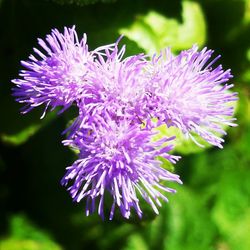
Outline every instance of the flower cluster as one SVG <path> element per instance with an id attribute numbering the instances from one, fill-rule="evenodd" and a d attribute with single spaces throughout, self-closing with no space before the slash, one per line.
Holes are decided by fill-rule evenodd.
<path id="1" fill-rule="evenodd" d="M 156 127 L 165 124 L 169 127 L 174 126 L 196 142 L 192 134 L 197 134 L 209 143 L 222 148 L 223 140 L 219 134 L 225 134 L 224 125 L 234 126 L 233 107 L 230 103 L 237 100 L 237 94 L 228 91 L 234 85 L 225 83 L 232 77 L 230 70 L 223 70 L 221 65 L 213 67 L 219 57 L 212 59 L 213 51 L 205 48 L 200 52 L 196 46 L 177 55 L 173 54 L 170 49 L 166 49 L 151 58 L 143 54 L 139 54 L 124 58 L 125 46 L 119 47 L 119 40 L 112 44 L 99 47 L 92 51 L 88 49 L 86 34 L 79 40 L 74 27 L 64 29 L 64 34 L 55 29 L 44 40 L 38 39 L 41 49 L 33 49 L 37 56 L 30 55 L 29 60 L 21 62 L 25 69 L 20 72 L 20 78 L 12 81 L 16 85 L 13 90 L 13 94 L 18 102 L 26 104 L 23 109 L 23 114 L 40 105 L 45 105 L 44 116 L 49 108 L 61 107 L 61 113 L 74 104 L 78 109 L 78 115 L 68 130 L 67 139 L 63 141 L 64 145 L 75 148 L 79 151 L 78 158 L 67 170 L 60 184 L 67 186 L 73 200 L 79 202 L 84 199 L 86 203 L 86 215 L 92 214 L 97 208 L 99 216 L 104 217 L 104 197 L 109 196 L 113 200 L 109 212 L 109 219 L 113 218 L 116 207 L 124 218 L 129 218 L 133 209 L 141 218 L 143 213 L 140 204 L 140 198 L 145 200 L 152 208 L 154 212 L 158 213 L 157 206 L 161 206 L 161 200 L 167 201 L 166 193 L 171 193 L 176 191 L 164 185 L 169 181 L 181 183 L 179 176 L 162 167 L 159 157 L 163 157 L 171 163 L 175 163 L 180 157 L 170 154 L 174 144 L 175 136 L 155 141 Z"/>

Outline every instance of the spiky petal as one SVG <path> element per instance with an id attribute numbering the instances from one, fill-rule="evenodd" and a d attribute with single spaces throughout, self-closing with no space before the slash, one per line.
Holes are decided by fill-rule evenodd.
<path id="1" fill-rule="evenodd" d="M 196 133 L 202 137 L 208 142 L 216 146 L 221 147 L 224 140 L 217 135 L 221 134 L 226 134 L 222 127 L 226 125 L 235 126 L 233 116 L 234 108 L 232 102 L 237 101 L 237 94 L 229 91 L 234 85 L 225 83 L 232 77 L 230 70 L 224 71 L 221 65 L 213 67 L 219 56 L 211 60 L 213 51 L 205 48 L 199 52 L 197 46 L 193 46 L 190 50 L 182 51 L 179 55 L 175 56 L 172 54 L 170 49 L 164 50 L 160 56 L 155 56 L 149 64 L 147 68 L 147 72 L 149 80 L 147 97 L 148 109 L 154 117 L 158 117 L 159 121 L 168 125 L 178 127 L 184 133 L 194 139 L 191 133 Z"/>
<path id="2" fill-rule="evenodd" d="M 87 66 L 88 62 L 93 60 L 91 53 L 89 54 L 86 34 L 79 40 L 74 27 L 70 28 L 64 28 L 64 33 L 60 33 L 56 28 L 52 30 L 51 34 L 47 35 L 45 40 L 38 39 L 38 43 L 42 49 L 33 48 L 37 56 L 30 55 L 29 60 L 20 62 L 25 69 L 20 71 L 20 79 L 12 80 L 16 85 L 13 95 L 17 97 L 16 99 L 18 102 L 27 104 L 23 109 L 23 113 L 26 113 L 35 107 L 45 104 L 45 111 L 49 106 L 53 109 L 58 106 L 63 107 L 63 110 L 69 107 L 75 101 L 81 98 L 81 93 L 84 87 L 88 70 Z"/>
<path id="3" fill-rule="evenodd" d="M 166 187 L 159 182 L 163 180 L 177 182 L 181 183 L 178 175 L 172 173 L 161 167 L 161 162 L 155 159 L 159 155 L 174 163 L 180 157 L 172 156 L 167 153 L 173 148 L 169 143 L 162 148 L 162 143 L 166 143 L 174 138 L 164 139 L 164 141 L 152 142 L 152 132 L 137 126 L 132 126 L 125 120 L 118 124 L 110 119 L 105 126 L 99 126 L 97 131 L 83 131 L 78 133 L 74 139 L 64 141 L 65 145 L 70 145 L 80 150 L 79 159 L 75 161 L 73 165 L 67 168 L 67 172 L 62 181 L 62 185 L 67 185 L 73 181 L 73 183 L 69 188 L 72 198 L 78 202 L 86 198 L 86 215 L 95 212 L 95 204 L 98 203 L 98 214 L 104 218 L 104 212 L 103 203 L 105 195 L 112 197 L 113 204 L 110 210 L 109 220 L 113 218 L 115 207 L 118 207 L 121 213 L 125 218 L 129 218 L 133 208 L 140 218 L 143 214 L 139 204 L 139 198 L 138 194 L 149 203 L 155 212 L 158 213 L 157 205 L 161 206 L 160 199 L 167 201 L 164 192 L 175 192 L 173 189 Z"/>

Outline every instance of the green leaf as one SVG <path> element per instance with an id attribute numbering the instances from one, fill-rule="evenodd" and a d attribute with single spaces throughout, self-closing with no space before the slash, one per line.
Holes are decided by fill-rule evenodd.
<path id="1" fill-rule="evenodd" d="M 149 249 L 147 245 L 147 244 L 139 233 L 135 233 L 137 234 L 133 234 L 129 239 L 127 243 L 126 247 L 123 248 L 123 250 L 147 250 Z"/>
<path id="2" fill-rule="evenodd" d="M 201 147 L 196 144 L 192 139 L 188 138 L 186 138 L 180 129 L 176 127 L 170 126 L 172 127 L 167 127 L 166 125 L 162 125 L 155 129 L 160 132 L 153 138 L 156 140 L 160 139 L 164 137 L 170 137 L 174 136 L 176 137 L 173 143 L 174 143 L 174 151 L 179 152 L 177 153 L 185 154 L 196 153 L 204 151 L 206 149 L 211 147 L 211 145 L 204 140 L 204 139 L 199 136 L 195 134 L 192 134 L 192 135 L 198 143 L 199 143 L 205 147 Z"/>
<path id="3" fill-rule="evenodd" d="M 194 2 L 183 1 L 183 5 L 182 20 L 181 24 L 177 19 L 167 17 L 155 11 L 151 10 L 145 15 L 138 16 L 136 20 L 131 26 L 122 28 L 119 31 L 120 34 L 124 34 L 126 36 L 131 40 L 135 41 L 139 47 L 143 48 L 146 52 L 152 55 L 153 54 L 170 45 L 174 51 L 182 50 L 189 48 L 194 44 L 203 45 L 206 39 L 206 27 L 205 20 L 203 15 L 202 10 L 199 4 Z"/>
<path id="4" fill-rule="evenodd" d="M 209 216 L 209 211 L 207 207 L 207 200 L 202 197 L 186 186 L 178 187 L 176 185 L 173 187 L 179 191 L 174 196 L 168 195 L 170 202 L 167 204 L 163 202 L 160 214 L 149 224 L 147 224 L 143 227 L 139 228 L 136 233 L 130 236 L 127 246 L 123 249 L 127 250 L 134 249 L 154 249 L 177 250 L 183 250 L 183 246 L 188 250 L 197 249 L 197 242 L 199 242 L 199 250 L 214 249 L 209 247 L 214 243 L 216 236 L 216 230 L 215 225 L 211 223 Z"/>
<path id="5" fill-rule="evenodd" d="M 16 134 L 12 135 L 7 135 L 5 134 L 1 135 L 1 139 L 4 143 L 9 144 L 16 145 L 16 146 L 24 143 L 32 136 L 41 128 L 41 125 L 39 124 L 34 124 L 24 129 Z"/>
<path id="6" fill-rule="evenodd" d="M 169 208 L 168 216 L 165 221 L 166 225 L 166 230 L 165 235 L 168 235 L 163 239 L 164 245 L 163 249 L 170 250 L 182 250 L 184 245 L 186 250 L 190 250 L 197 249 L 197 241 L 199 245 L 199 250 L 203 250 L 214 249 L 210 247 L 214 241 L 216 232 L 214 224 L 210 223 L 209 212 L 207 206 L 207 201 L 204 199 L 205 195 L 202 197 L 186 186 L 181 187 L 177 187 L 177 194 L 171 198 L 168 208 Z"/>
<path id="7" fill-rule="evenodd" d="M 246 24 L 250 23 L 250 0 L 245 0 L 245 12 L 244 19 L 245 23 L 248 23 Z"/>
<path id="8" fill-rule="evenodd" d="M 175 169 L 172 163 L 167 160 L 166 158 L 159 156 L 156 158 L 162 162 L 162 163 L 161 167 L 171 172 L 174 172 Z"/>
<path id="9" fill-rule="evenodd" d="M 195 43 L 196 43 L 201 46 L 205 43 L 206 39 L 206 25 L 205 18 L 203 14 L 202 10 L 199 4 L 194 2 L 190 2 L 184 1 L 183 4 L 183 24 L 179 26 L 178 38 L 175 42 L 175 45 L 176 49 L 180 50 L 185 49 L 190 47 Z"/>
<path id="10" fill-rule="evenodd" d="M 31 137 L 35 134 L 44 126 L 51 121 L 56 117 L 55 113 L 49 113 L 43 120 L 36 123 L 31 124 L 14 134 L 4 134 L 6 133 L 0 134 L 0 140 L 4 143 L 16 146 L 20 145 L 26 142 Z"/>
<path id="11" fill-rule="evenodd" d="M 247 61 L 245 66 L 244 69 L 244 70 L 241 76 L 241 80 L 244 82 L 250 82 L 250 48 L 248 48 L 246 52 L 246 57 Z"/>
<path id="12" fill-rule="evenodd" d="M 16 215 L 11 218 L 10 225 L 10 235 L 6 238 L 0 241 L 0 249 L 9 250 L 45 250 L 43 249 L 50 250 L 61 250 L 62 248 L 49 237 L 47 233 L 44 232 L 36 227 L 23 216 L 21 215 Z"/>
<path id="13" fill-rule="evenodd" d="M 218 227 L 221 234 L 227 241 L 231 247 L 231 249 L 235 249 L 246 250 L 250 249 L 250 240 L 249 236 L 250 228 L 250 188 L 249 184 L 250 180 L 249 171 L 247 170 L 243 170 L 239 170 L 235 171 L 229 171 L 225 172 L 222 178 L 218 188 L 218 196 L 216 204 L 213 210 L 213 218 Z"/>

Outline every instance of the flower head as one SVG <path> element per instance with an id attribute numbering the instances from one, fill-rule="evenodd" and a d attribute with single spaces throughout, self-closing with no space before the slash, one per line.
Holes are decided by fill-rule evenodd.
<path id="1" fill-rule="evenodd" d="M 137 126 L 131 126 L 125 119 L 118 124 L 109 118 L 105 126 L 99 126 L 98 130 L 78 132 L 74 139 L 65 141 L 65 145 L 70 145 L 80 150 L 79 159 L 75 161 L 73 165 L 67 168 L 67 172 L 62 181 L 62 185 L 67 185 L 70 181 L 74 183 L 68 188 L 72 196 L 77 203 L 84 198 L 87 200 L 86 207 L 86 215 L 95 212 L 95 205 L 98 201 L 98 212 L 100 216 L 104 217 L 103 204 L 104 196 L 111 196 L 113 201 L 109 218 L 113 218 L 115 207 L 117 206 L 124 217 L 129 219 L 132 207 L 136 212 L 140 218 L 142 215 L 142 211 L 139 205 L 139 199 L 138 194 L 149 203 L 155 212 L 159 213 L 156 204 L 161 207 L 160 198 L 166 201 L 168 200 L 162 192 L 174 192 L 174 190 L 163 185 L 159 182 L 162 180 L 172 181 L 181 183 L 179 176 L 169 172 L 161 167 L 161 162 L 155 159 L 159 155 L 174 163 L 179 157 L 169 155 L 168 152 L 172 149 L 172 145 L 162 145 L 173 138 L 164 139 L 164 141 L 152 142 L 152 132 Z"/>
<path id="2" fill-rule="evenodd" d="M 213 51 L 205 49 L 198 51 L 198 46 L 194 46 L 190 50 L 182 51 L 179 55 L 175 56 L 171 53 L 170 48 L 163 52 L 159 57 L 154 57 L 148 67 L 148 76 L 149 78 L 147 104 L 152 116 L 158 117 L 159 121 L 168 125 L 178 127 L 184 133 L 192 138 L 192 132 L 196 133 L 202 137 L 208 142 L 219 147 L 223 141 L 217 134 L 226 134 L 222 127 L 225 125 L 236 126 L 233 122 L 234 118 L 232 118 L 234 107 L 229 104 L 237 99 L 237 94 L 228 91 L 234 84 L 225 84 L 232 76 L 230 70 L 224 71 L 221 65 L 213 68 L 213 64 L 219 57 L 219 56 L 211 61 Z"/>
<path id="3" fill-rule="evenodd" d="M 41 47 L 40 51 L 34 47 L 34 52 L 37 54 L 38 58 L 33 55 L 30 55 L 29 60 L 20 62 L 26 68 L 20 72 L 20 78 L 12 81 L 17 85 L 14 89 L 14 94 L 17 98 L 16 100 L 21 103 L 25 103 L 26 105 L 23 109 L 23 114 L 38 106 L 44 104 L 46 105 L 44 113 L 49 106 L 53 109 L 58 106 L 62 106 L 64 110 L 69 107 L 75 101 L 80 98 L 82 90 L 86 81 L 86 77 L 88 70 L 87 63 L 93 60 L 92 56 L 88 49 L 86 42 L 87 38 L 85 33 L 80 41 L 74 28 L 65 28 L 64 33 L 60 33 L 57 29 L 52 30 L 51 34 L 47 35 L 45 40 L 38 39 L 38 42 Z"/>
<path id="4" fill-rule="evenodd" d="M 143 97 L 145 90 L 145 85 L 143 78 L 144 67 L 146 63 L 145 55 L 141 54 L 128 57 L 124 59 L 123 58 L 125 51 L 125 46 L 118 50 L 118 43 L 113 50 L 105 50 L 105 53 L 98 53 L 94 61 L 89 66 L 90 71 L 88 77 L 88 84 L 86 84 L 84 91 L 86 97 L 81 100 L 81 104 L 79 105 L 80 113 L 80 118 L 82 121 L 82 126 L 86 125 L 87 120 L 91 123 L 99 123 L 103 120 L 105 121 L 105 114 L 107 113 L 112 119 L 117 121 L 120 120 L 127 119 L 135 123 L 141 124 L 143 117 L 142 115 L 145 104 Z"/>
<path id="5" fill-rule="evenodd" d="M 74 201 L 86 200 L 86 215 L 92 214 L 98 206 L 98 214 L 104 218 L 104 197 L 109 196 L 112 201 L 109 218 L 113 219 L 116 206 L 125 218 L 129 218 L 133 209 L 141 217 L 143 212 L 140 207 L 139 197 L 143 198 L 157 214 L 162 199 L 167 201 L 166 193 L 176 191 L 165 186 L 161 181 L 171 181 L 181 183 L 179 176 L 170 172 L 162 167 L 158 157 L 163 157 L 173 164 L 180 158 L 169 154 L 173 147 L 171 143 L 175 136 L 154 141 L 155 132 L 154 128 L 163 124 L 176 127 L 195 141 L 192 134 L 196 133 L 212 144 L 221 147 L 223 140 L 218 134 L 225 134 L 224 125 L 235 126 L 234 122 L 232 102 L 237 99 L 237 94 L 229 91 L 233 85 L 225 83 L 232 77 L 230 70 L 223 70 L 221 65 L 214 67 L 214 63 L 220 57 L 210 60 L 214 51 L 205 49 L 201 51 L 195 46 L 189 50 L 183 51 L 177 56 L 173 55 L 170 49 L 165 50 L 158 56 L 154 56 L 150 61 L 144 53 L 124 58 L 125 46 L 118 48 L 119 38 L 116 43 L 99 47 L 92 51 L 88 50 L 86 34 L 79 40 L 74 27 L 64 29 L 63 34 L 55 29 L 44 40 L 38 39 L 41 50 L 33 48 L 38 57 L 30 55 L 29 60 L 20 62 L 26 68 L 19 73 L 20 79 L 12 80 L 15 84 L 14 93 L 18 102 L 26 104 L 23 110 L 23 114 L 44 103 L 45 107 L 44 116 L 48 107 L 52 109 L 61 106 L 63 111 L 73 104 L 77 105 L 79 113 L 72 125 L 65 131 L 70 131 L 68 139 L 64 141 L 65 145 L 76 148 L 79 152 L 79 158 L 69 167 L 61 183 L 67 187 Z"/>

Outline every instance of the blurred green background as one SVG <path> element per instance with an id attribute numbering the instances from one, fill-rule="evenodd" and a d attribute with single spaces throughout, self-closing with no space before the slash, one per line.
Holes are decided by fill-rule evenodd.
<path id="1" fill-rule="evenodd" d="M 250 0 L 209 0 L 197 1 L 159 0 L 116 0 L 0 0 L 0 179 L 0 250 L 64 250 L 96 249 L 147 250 L 151 249 L 172 250 L 250 250 L 250 69 Z M 114 42 L 120 34 L 124 34 L 123 43 L 127 45 L 127 55 L 142 52 L 151 54 L 167 46 L 171 46 L 174 52 L 190 48 L 194 43 L 214 49 L 216 55 L 221 54 L 220 62 L 226 68 L 231 68 L 234 76 L 235 91 L 239 92 L 240 101 L 238 102 L 236 115 L 239 127 L 228 129 L 223 151 L 212 147 L 202 150 L 193 145 L 186 145 L 178 150 L 183 157 L 176 167 L 176 172 L 180 174 L 184 184 L 176 187 L 179 193 L 170 197 L 170 202 L 162 207 L 159 216 L 154 216 L 148 207 L 144 208 L 145 214 L 143 220 L 133 219 L 126 221 L 117 216 L 113 221 L 103 221 L 97 216 L 85 217 L 83 204 L 74 204 L 65 189 L 59 183 L 66 167 L 74 161 L 75 155 L 69 149 L 62 146 L 61 141 L 64 137 L 61 133 L 65 128 L 67 123 L 76 114 L 73 109 L 58 117 L 55 113 L 51 113 L 44 119 L 40 121 L 41 110 L 36 110 L 24 116 L 19 114 L 20 106 L 11 95 L 12 79 L 16 77 L 20 68 L 20 60 L 25 60 L 37 44 L 36 37 L 43 37 L 50 32 L 51 28 L 57 28 L 62 31 L 63 27 L 76 25 L 78 34 L 87 33 L 89 46 L 92 50 L 97 46 Z"/>

